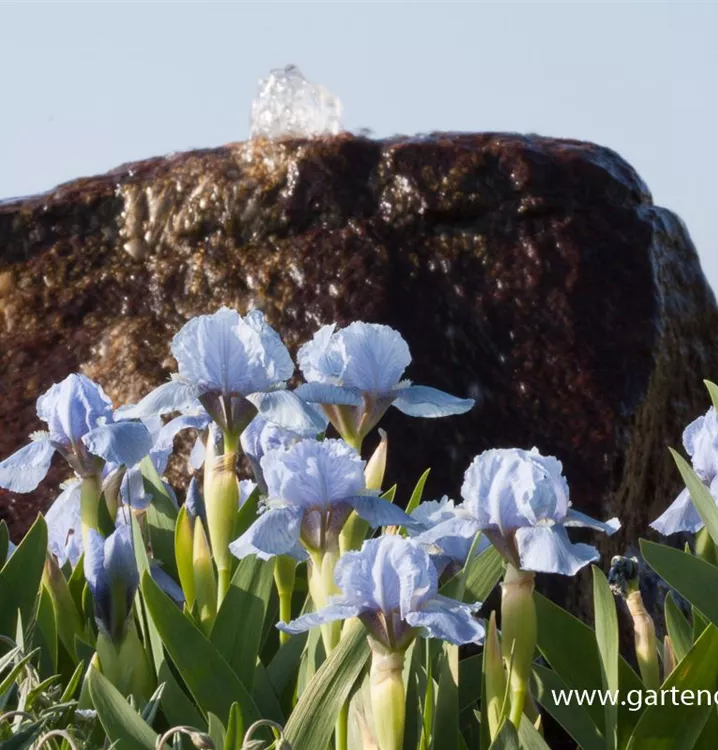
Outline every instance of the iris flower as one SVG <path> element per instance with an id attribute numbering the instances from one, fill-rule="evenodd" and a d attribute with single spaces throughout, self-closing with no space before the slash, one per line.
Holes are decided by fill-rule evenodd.
<path id="1" fill-rule="evenodd" d="M 416 542 L 425 548 L 430 555 L 437 568 L 437 572 L 441 575 L 447 569 L 453 573 L 464 567 L 473 545 L 473 538 L 453 533 L 448 528 L 446 535 L 436 537 L 432 530 L 441 524 L 456 519 L 456 510 L 454 501 L 445 496 L 439 501 L 425 501 L 419 504 L 411 514 L 411 517 L 419 526 L 409 532 Z M 474 557 L 484 551 L 491 544 L 483 534 L 474 550 Z"/>
<path id="2" fill-rule="evenodd" d="M 327 606 L 318 611 L 303 615 L 289 623 L 280 622 L 278 627 L 286 633 L 297 634 L 319 625 L 355 617 L 360 618 L 376 641 L 390 651 L 404 650 L 417 634 L 442 639 L 454 644 L 479 643 L 484 636 L 484 627 L 471 615 L 480 605 L 469 605 L 438 595 L 438 583 L 436 570 L 428 554 L 415 541 L 396 535 L 387 535 L 364 542 L 361 551 L 346 552 L 335 566 L 335 580 L 341 594 L 333 598 Z"/>
<path id="3" fill-rule="evenodd" d="M 455 509 L 455 518 L 442 522 L 423 536 L 424 542 L 435 542 L 443 537 L 458 535 L 473 539 L 477 532 L 482 531 L 504 556 L 522 570 L 573 575 L 581 568 L 600 557 L 595 547 L 585 544 L 575 544 L 570 541 L 565 527 L 586 527 L 612 534 L 621 526 L 615 518 L 605 523 L 593 519 L 571 508 L 568 485 L 563 475 L 561 462 L 552 457 L 544 457 L 534 448 L 531 452 L 518 449 L 491 449 L 476 457 L 466 472 L 461 492 L 464 501 Z"/>
<path id="4" fill-rule="evenodd" d="M 694 471 L 709 490 L 714 500 L 718 501 L 718 415 L 712 406 L 706 414 L 698 418 L 688 425 L 683 434 L 683 444 L 692 461 Z M 649 525 L 663 535 L 668 535 L 679 532 L 687 532 L 694 533 L 700 530 L 704 524 L 693 503 L 688 488 L 684 489 L 660 517 Z"/>
<path id="5" fill-rule="evenodd" d="M 24 493 L 33 491 L 48 473 L 53 455 L 56 451 L 63 456 L 79 477 L 95 476 L 101 473 L 105 462 L 132 466 L 141 460 L 149 451 L 152 445 L 151 436 L 143 424 L 135 422 L 114 422 L 112 404 L 100 386 L 81 374 L 72 374 L 40 396 L 37 402 L 37 414 L 48 426 L 48 432 L 36 432 L 31 435 L 32 442 L 0 463 L 0 486 L 15 492 Z"/>
<path id="6" fill-rule="evenodd" d="M 240 558 L 250 554 L 258 554 L 265 558 L 286 554 L 302 559 L 307 557 L 300 543 L 311 552 L 321 551 L 336 544 L 338 535 L 353 509 L 374 527 L 385 525 L 412 525 L 411 519 L 401 509 L 378 497 L 378 491 L 365 490 L 364 463 L 356 451 L 343 441 L 334 439 L 319 441 L 305 439 L 287 448 L 278 448 L 265 454 L 260 462 L 268 493 L 264 511 L 244 534 L 230 545 L 231 553 Z"/>
<path id="7" fill-rule="evenodd" d="M 171 381 L 158 387 L 134 406 L 121 411 L 123 418 L 140 418 L 190 409 L 199 402 L 226 435 L 238 436 L 257 412 L 291 429 L 302 429 L 312 422 L 313 414 L 295 394 L 284 389 L 295 368 L 288 352 L 277 333 L 266 321 L 262 312 L 255 310 L 242 317 L 234 310 L 224 307 L 213 314 L 195 317 L 186 323 L 173 339 L 171 350 L 178 364 L 178 372 Z"/>
<path id="8" fill-rule="evenodd" d="M 343 437 L 355 443 L 360 442 L 379 421 L 391 404 L 407 415 L 418 417 L 440 417 L 464 413 L 474 406 L 473 399 L 460 399 L 428 386 L 412 385 L 410 381 L 402 380 L 404 373 L 411 361 L 408 345 L 398 332 L 385 325 L 355 322 L 337 332 L 335 325 L 324 325 L 310 341 L 302 346 L 298 353 L 298 363 L 307 382 L 295 391 L 305 401 L 322 405 L 334 425 Z"/>

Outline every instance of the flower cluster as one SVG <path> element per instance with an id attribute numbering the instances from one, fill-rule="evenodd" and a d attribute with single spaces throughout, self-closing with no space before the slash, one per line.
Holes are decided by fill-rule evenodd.
<path id="1" fill-rule="evenodd" d="M 39 398 L 36 411 L 49 428 L 0 465 L 0 485 L 17 492 L 33 491 L 46 474 L 55 451 L 65 459 L 74 473 L 46 515 L 54 564 L 76 566 L 84 552 L 84 575 L 94 603 L 99 657 L 107 676 L 132 695 L 147 695 L 149 666 L 134 623 L 134 603 L 147 553 L 152 576 L 206 636 L 211 637 L 240 559 L 270 560 L 279 598 L 282 639 L 319 626 L 327 655 L 340 643 L 343 622 L 357 620 L 365 627 L 372 650 L 371 690 L 380 750 L 403 746 L 404 655 L 417 637 L 437 638 L 455 646 L 483 641 L 485 630 L 476 615 L 482 603 L 462 598 L 464 576 L 491 544 L 502 554 L 506 568 L 502 596 L 504 645 L 510 677 L 511 719 L 519 726 L 536 642 L 532 593 L 534 572 L 572 575 L 599 556 L 594 546 L 571 543 L 566 528 L 580 525 L 611 534 L 619 527 L 617 520 L 595 521 L 572 508 L 560 461 L 534 450 L 491 449 L 476 457 L 466 471 L 458 505 L 448 498 L 420 503 L 408 514 L 381 491 L 388 444 L 385 432 L 371 461 L 361 458 L 363 442 L 392 405 L 408 416 L 434 418 L 466 413 L 474 402 L 402 379 L 412 357 L 400 333 L 384 325 L 355 322 L 343 329 L 326 325 L 298 350 L 298 363 L 305 382 L 293 391 L 287 387 L 295 368 L 287 348 L 259 310 L 246 315 L 224 308 L 188 321 L 171 342 L 179 372 L 138 402 L 115 410 L 100 386 L 81 375 L 71 375 Z M 175 518 L 173 557 L 162 560 L 151 534 L 149 514 L 179 431 L 192 428 L 198 435 L 189 463 L 194 472 L 181 509 L 171 488 L 163 487 L 163 518 Z M 686 445 L 707 484 L 715 479 L 715 411 L 686 437 Z M 292 597 L 297 565 L 306 563 L 311 609 L 292 612 Z M 238 480 L 242 454 L 247 458 L 254 480 Z M 133 673 L 125 663 L 128 654 L 142 665 Z M 347 728 L 337 727 L 338 747 Z M 445 596 L 445 583 L 458 598 Z"/>

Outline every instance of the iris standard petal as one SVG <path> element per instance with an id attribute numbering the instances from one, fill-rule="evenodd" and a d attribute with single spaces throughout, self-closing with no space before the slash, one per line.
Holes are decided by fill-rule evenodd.
<path id="1" fill-rule="evenodd" d="M 107 462 L 129 466 L 139 463 L 152 450 L 152 437 L 146 427 L 140 422 L 117 422 L 98 427 L 86 434 L 81 440 L 90 453 L 103 459 Z"/>
<path id="2" fill-rule="evenodd" d="M 574 544 L 569 539 L 566 531 L 561 525 L 522 528 L 518 529 L 515 536 L 522 569 L 538 572 L 553 573 L 572 576 L 586 565 L 599 559 L 599 554 L 596 548 L 586 544 Z"/>
<path id="3" fill-rule="evenodd" d="M 295 619 L 288 623 L 280 622 L 277 624 L 277 628 L 282 631 L 292 635 L 296 635 L 307 631 L 317 626 L 336 621 L 349 619 L 360 615 L 362 611 L 361 607 L 348 603 L 337 601 L 315 612 L 305 614 Z"/>
<path id="4" fill-rule="evenodd" d="M 57 559 L 61 567 L 68 561 L 74 568 L 82 553 L 81 500 L 81 483 L 78 479 L 67 484 L 47 511 L 45 516 L 48 532 L 48 549 Z"/>
<path id="5" fill-rule="evenodd" d="M 620 529 L 621 525 L 617 518 L 612 518 L 605 522 L 597 520 L 570 507 L 562 524 L 567 527 L 584 527 L 603 532 L 610 536 Z"/>
<path id="6" fill-rule="evenodd" d="M 82 374 L 71 374 L 59 383 L 55 384 L 37 400 L 37 415 L 47 423 L 52 440 L 57 443 L 64 444 L 77 442 L 85 434 L 97 426 L 98 422 L 111 418 L 112 410 L 112 403 L 100 386 Z"/>
<path id="7" fill-rule="evenodd" d="M 445 597 L 436 597 L 425 604 L 421 609 L 407 613 L 405 620 L 410 626 L 424 630 L 424 636 L 440 639 L 456 645 L 461 645 L 469 643 L 480 643 L 483 639 L 485 633 L 484 628 L 481 624 L 472 614 L 473 607 Z"/>
<path id="8" fill-rule="evenodd" d="M 383 526 L 402 526 L 410 528 L 417 525 L 415 521 L 400 508 L 375 494 L 370 494 L 367 490 L 367 494 L 356 495 L 345 499 L 355 510 L 359 516 L 369 523 L 371 527 L 376 528 Z"/>
<path id="9" fill-rule="evenodd" d="M 297 396 L 295 392 L 281 389 L 262 393 L 254 393 L 248 396 L 248 400 L 257 408 L 259 414 L 267 420 L 294 432 L 305 434 L 318 434 L 326 429 L 327 421 L 317 410 Z"/>
<path id="10" fill-rule="evenodd" d="M 359 552 L 347 552 L 338 561 L 335 570 L 335 579 L 346 601 L 362 606 L 365 610 L 382 611 L 388 615 L 397 609 L 403 619 L 406 613 L 420 607 L 423 602 L 436 594 L 437 588 L 436 571 L 427 553 L 411 540 L 395 535 L 389 535 L 366 541 Z"/>
<path id="11" fill-rule="evenodd" d="M 340 341 L 334 336 L 336 325 L 332 324 L 321 327 L 314 335 L 312 339 L 301 346 L 298 351 L 297 358 L 298 363 L 304 377 L 309 383 L 340 383 L 347 364 L 347 356 Z"/>
<path id="12" fill-rule="evenodd" d="M 252 553 L 254 548 L 269 556 L 286 554 L 298 544 L 301 530 L 302 514 L 301 509 L 286 507 L 270 508 L 257 518 L 247 531 L 229 545 L 230 551 L 240 559 Z"/>
<path id="13" fill-rule="evenodd" d="M 690 493 L 686 487 L 662 515 L 649 525 L 664 536 L 680 532 L 695 533 L 705 526 L 691 499 Z"/>
<path id="14" fill-rule="evenodd" d="M 316 382 L 301 384 L 295 391 L 298 397 L 309 403 L 332 405 L 361 406 L 363 402 L 361 392 L 355 388 L 324 383 Z"/>
<path id="15" fill-rule="evenodd" d="M 361 322 L 355 322 L 335 334 L 337 340 L 342 344 L 347 356 L 347 364 L 342 377 L 342 385 L 356 388 L 363 392 L 384 395 L 389 393 L 401 380 L 405 370 L 412 361 L 408 345 L 399 332 L 386 325 Z"/>
<path id="16" fill-rule="evenodd" d="M 169 382 L 162 384 L 152 391 L 137 404 L 121 407 L 115 411 L 114 418 L 118 420 L 127 420 L 144 418 L 167 414 L 176 411 L 182 411 L 188 409 L 195 403 L 198 396 L 197 388 L 192 384 L 176 377 Z"/>
<path id="17" fill-rule="evenodd" d="M 342 440 L 332 439 L 320 441 L 305 439 L 285 449 L 277 449 L 269 452 L 260 460 L 261 468 L 270 496 L 280 498 L 297 507 L 327 506 L 359 494 L 365 487 L 364 468 L 365 464 L 357 452 Z"/>
<path id="18" fill-rule="evenodd" d="M 24 493 L 33 491 L 45 477 L 49 470 L 53 454 L 55 449 L 48 438 L 32 442 L 20 449 L 0 463 L 0 486 L 13 492 Z"/>
<path id="19" fill-rule="evenodd" d="M 294 367 L 289 354 L 278 335 L 268 324 L 260 311 L 254 311 L 243 319 L 235 310 L 224 307 L 211 315 L 202 315 L 192 319 L 175 335 L 172 345 L 172 352 L 178 363 L 180 375 L 197 386 L 200 392 L 216 391 L 227 395 L 234 393 L 244 395 L 265 390 L 291 377 Z"/>
<path id="20" fill-rule="evenodd" d="M 392 404 L 405 414 L 415 417 L 434 418 L 462 414 L 468 412 L 475 404 L 474 399 L 461 399 L 434 388 L 418 385 L 412 385 L 405 387 L 398 388 L 393 392 L 397 395 Z"/>

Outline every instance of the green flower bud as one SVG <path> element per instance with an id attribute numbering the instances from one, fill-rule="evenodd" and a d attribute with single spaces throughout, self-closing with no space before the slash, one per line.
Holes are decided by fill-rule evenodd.
<path id="1" fill-rule="evenodd" d="M 193 525 L 202 521 L 193 521 L 185 506 L 182 506 L 178 514 L 175 526 L 174 540 L 175 548 L 175 556 L 180 584 L 184 593 L 188 609 L 191 610 L 195 601 L 195 586 L 193 560 L 194 534 Z"/>
<path id="2" fill-rule="evenodd" d="M 207 439 L 204 475 L 204 496 L 209 537 L 219 576 L 218 603 L 223 599 L 231 581 L 232 560 L 229 545 L 233 538 L 239 504 L 239 489 L 236 475 L 237 453 L 237 440 L 230 441 L 225 435 L 224 454 L 218 455 L 212 429 Z"/>
<path id="3" fill-rule="evenodd" d="M 201 522 L 195 522 L 193 548 L 193 558 L 195 601 L 198 608 L 200 628 L 208 635 L 211 631 L 217 611 L 217 580 L 212 562 L 212 558 L 208 542 Z"/>

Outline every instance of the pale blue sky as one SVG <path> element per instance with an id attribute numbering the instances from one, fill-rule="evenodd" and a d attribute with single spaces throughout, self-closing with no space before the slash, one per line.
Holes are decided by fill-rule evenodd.
<path id="1" fill-rule="evenodd" d="M 718 3 L 670 3 L 365 3 L 107 4 L 0 4 L 0 199 L 45 190 L 62 181 L 107 170 L 123 162 L 184 149 L 217 145 L 247 137 L 249 108 L 258 77 L 291 61 L 342 98 L 347 129 L 370 127 L 377 136 L 435 130 L 510 130 L 587 139 L 612 147 L 632 163 L 652 189 L 655 201 L 678 212 L 685 220 L 698 247 L 709 279 L 718 288 L 718 239 L 716 227 L 718 104 Z"/>

